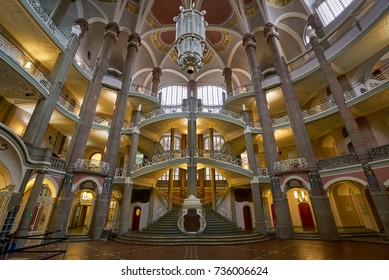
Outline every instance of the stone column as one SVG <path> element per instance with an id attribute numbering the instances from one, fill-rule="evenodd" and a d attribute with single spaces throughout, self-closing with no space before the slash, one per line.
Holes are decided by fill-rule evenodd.
<path id="1" fill-rule="evenodd" d="M 323 25 L 319 16 L 315 13 L 316 14 L 311 14 L 308 18 L 308 25 L 315 29 L 316 31 L 316 33 L 320 39 L 324 38 L 325 36 L 325 34 L 323 30 Z M 324 49 L 327 49 L 330 45 L 328 41 L 326 40 L 322 40 L 322 42 L 321 42 Z"/>
<path id="2" fill-rule="evenodd" d="M 174 170 L 175 169 L 171 168 L 169 170 L 169 179 L 168 198 L 168 209 L 169 211 L 172 210 L 173 204 L 173 199 L 174 181 Z M 170 151 L 174 151 L 175 130 L 173 127 L 171 130 L 170 147 Z"/>
<path id="3" fill-rule="evenodd" d="M 258 167 L 256 161 L 253 143 L 251 130 L 249 117 L 244 107 L 242 114 L 244 119 L 246 123 L 246 128 L 244 132 L 245 141 L 246 145 L 246 149 L 250 168 L 253 174 L 253 178 L 251 182 L 251 187 L 253 202 L 255 217 L 256 232 L 261 234 L 266 235 L 266 228 L 261 194 L 259 180 Z"/>
<path id="4" fill-rule="evenodd" d="M 58 26 L 59 26 L 69 7 L 71 3 L 77 1 L 75 0 L 60 0 L 54 8 L 50 16 L 51 20 Z"/>
<path id="5" fill-rule="evenodd" d="M 248 59 L 255 94 L 255 98 L 262 131 L 262 135 L 268 170 L 271 181 L 271 189 L 273 197 L 273 200 L 277 223 L 277 227 L 276 228 L 278 237 L 283 238 L 291 238 L 293 235 L 293 228 L 288 203 L 285 195 L 282 194 L 280 187 L 279 180 L 274 171 L 274 163 L 278 161 L 278 153 L 269 110 L 265 93 L 262 88 L 261 82 L 262 80 L 259 66 L 257 61 L 256 52 L 256 45 L 254 36 L 250 33 L 246 33 L 243 38 L 243 43 Z"/>
<path id="6" fill-rule="evenodd" d="M 356 120 L 359 128 L 360 128 L 361 133 L 365 143 L 366 143 L 368 149 L 378 147 L 378 143 L 373 132 L 369 123 L 366 117 L 364 116 L 360 117 L 359 116 Z"/>
<path id="7" fill-rule="evenodd" d="M 212 209 L 215 211 L 217 211 L 217 193 L 215 179 L 215 168 L 210 168 L 211 189 L 212 201 Z M 214 130 L 213 128 L 209 128 L 209 147 L 211 154 L 214 150 Z"/>
<path id="8" fill-rule="evenodd" d="M 132 79 L 133 69 L 135 62 L 136 56 L 140 47 L 141 39 L 137 32 L 130 35 L 128 42 L 127 53 L 123 74 L 122 86 L 120 91 L 118 92 L 115 104 L 115 109 L 113 113 L 112 121 L 109 133 L 106 147 L 106 151 L 103 157 L 103 161 L 109 163 L 110 167 L 109 175 L 113 176 L 115 172 L 119 148 L 120 148 L 120 143 L 121 133 L 123 128 L 124 122 L 128 101 L 128 96 Z"/>
<path id="9" fill-rule="evenodd" d="M 159 87 L 160 80 L 160 76 L 162 76 L 162 72 L 161 68 L 157 67 L 154 67 L 152 73 L 152 96 L 156 98 L 157 98 L 158 91 Z"/>
<path id="10" fill-rule="evenodd" d="M 182 198 L 187 197 L 186 192 L 185 194 L 185 189 L 187 185 L 187 172 L 185 169 L 181 168 L 180 171 L 180 183 L 181 187 L 180 196 Z M 182 134 L 181 137 L 181 149 L 187 149 L 187 136 L 186 134 Z"/>
<path id="11" fill-rule="evenodd" d="M 103 157 L 103 161 L 108 163 L 110 168 L 107 179 L 105 177 L 103 191 L 99 198 L 97 199 L 95 207 L 91 231 L 93 240 L 99 240 L 102 232 L 105 225 L 109 209 L 109 205 L 112 191 L 113 178 L 114 178 L 118 154 L 120 146 L 121 132 L 124 124 L 124 120 L 128 101 L 128 96 L 132 79 L 132 74 L 136 56 L 140 46 L 141 38 L 136 32 L 130 35 L 128 42 L 127 52 L 123 74 L 122 87 L 117 96 L 110 129 L 105 152 Z"/>
<path id="12" fill-rule="evenodd" d="M 71 36 L 69 40 L 69 43 L 65 51 L 58 56 L 52 71 L 50 74 L 50 78 L 51 84 L 49 88 L 50 93 L 47 98 L 40 99 L 37 103 L 32 115 L 26 128 L 23 138 L 35 146 L 40 147 L 49 124 L 49 122 L 54 110 L 63 88 L 65 81 L 70 69 L 84 33 L 88 28 L 88 22 L 83 19 L 78 19 L 75 21 L 76 25 L 72 29 Z"/>
<path id="13" fill-rule="evenodd" d="M 118 25 L 114 22 L 113 22 L 106 25 L 105 30 L 106 30 L 104 38 L 96 64 L 94 68 L 94 71 L 92 79 L 89 85 L 82 104 L 80 112 L 80 118 L 77 124 L 76 129 L 71 141 L 67 161 L 68 162 L 67 171 L 73 171 L 75 162 L 79 159 L 83 159 L 90 132 L 92 127 L 97 105 L 102 87 L 101 81 L 105 74 L 106 74 L 113 48 L 117 40 L 120 31 Z"/>
<path id="14" fill-rule="evenodd" d="M 274 58 L 274 62 L 276 70 L 281 80 L 281 88 L 283 93 L 284 99 L 288 114 L 299 157 L 307 160 L 309 170 L 317 170 L 316 162 L 312 146 L 306 129 L 297 95 L 293 86 L 290 74 L 287 68 L 286 62 L 283 56 L 281 47 L 279 41 L 279 35 L 276 26 L 270 23 L 267 23 L 264 30 L 264 34 Z"/>
<path id="15" fill-rule="evenodd" d="M 311 199 L 319 232 L 322 238 L 326 240 L 335 240 L 339 238 L 335 221 L 330 205 L 328 197 L 325 193 L 320 177 L 312 146 L 304 123 L 300 106 L 292 82 L 289 70 L 287 68 L 286 62 L 283 56 L 279 40 L 279 35 L 276 26 L 267 22 L 264 32 L 266 38 L 274 57 L 276 69 L 281 79 L 281 86 L 285 101 L 293 133 L 299 156 L 307 160 L 307 167 L 309 171 L 308 176 L 311 187 Z"/>
<path id="16" fill-rule="evenodd" d="M 113 47 L 116 42 L 119 31 L 119 26 L 114 22 L 107 25 L 105 29 L 106 30 L 104 40 L 95 66 L 95 70 L 93 76 L 86 93 L 80 112 L 80 118 L 77 124 L 75 132 L 72 138 L 67 159 L 66 175 L 63 181 L 61 192 L 54 212 L 52 224 L 53 224 L 53 228 L 60 229 L 62 234 L 65 233 L 67 224 L 68 216 L 71 209 L 72 191 L 71 193 L 74 176 L 74 165 L 77 160 L 84 157 L 84 155 L 90 131 L 91 130 L 96 109 L 102 86 L 101 82 L 103 77 L 106 73 Z"/>
<path id="17" fill-rule="evenodd" d="M 225 69 L 224 67 L 223 74 L 225 83 L 227 92 L 227 98 L 233 96 L 233 91 L 232 76 L 232 72 L 231 68 L 227 67 Z"/>
<path id="18" fill-rule="evenodd" d="M 191 96 L 188 100 L 189 113 L 188 124 L 188 143 L 189 157 L 189 161 L 187 169 L 188 175 L 188 183 L 187 181 L 188 189 L 188 197 L 192 195 L 197 197 L 197 165 L 194 160 L 196 149 L 196 120 L 195 113 L 197 105 L 196 99 Z"/>
<path id="19" fill-rule="evenodd" d="M 27 202 L 27 203 L 22 216 L 17 230 L 14 236 L 27 236 L 29 228 L 30 223 L 33 216 L 37 201 L 42 189 L 42 185 L 46 175 L 47 171 L 43 170 L 36 170 L 36 177 L 29 196 Z M 18 239 L 17 244 L 17 248 L 23 248 L 26 239 Z"/>
<path id="20" fill-rule="evenodd" d="M 133 182 L 131 178 L 131 173 L 134 169 L 134 166 L 136 161 L 136 157 L 138 149 L 139 137 L 140 131 L 138 125 L 140 121 L 141 117 L 141 113 L 142 112 L 138 111 L 135 118 L 133 130 L 131 138 L 131 143 L 129 155 L 129 159 L 127 167 L 126 176 L 124 187 L 124 191 L 119 223 L 119 227 L 118 231 L 120 235 L 127 232 L 131 227 L 130 223 L 131 203 L 132 198 Z"/>
<path id="21" fill-rule="evenodd" d="M 71 209 L 72 201 L 72 189 L 74 177 L 74 173 L 67 172 L 62 180 L 61 185 L 61 189 L 57 200 L 52 217 L 50 228 L 56 230 L 60 230 L 54 236 L 58 237 L 62 237 L 65 235 L 67 228 L 67 223 L 69 219 L 69 214 Z"/>
<path id="22" fill-rule="evenodd" d="M 200 198 L 204 198 L 205 196 L 205 188 L 204 184 L 205 178 L 205 168 L 201 168 L 203 169 L 198 170 L 199 190 L 198 189 L 199 197 Z M 203 154 L 204 146 L 204 139 L 203 134 L 199 134 L 198 137 L 198 148 L 201 154 Z"/>
<path id="23" fill-rule="evenodd" d="M 339 113 L 343 121 L 353 146 L 356 154 L 360 163 L 368 163 L 371 159 L 369 152 L 360 132 L 359 128 L 353 115 L 351 111 L 346 104 L 346 100 L 342 89 L 331 67 L 324 54 L 322 47 L 321 47 L 317 36 L 314 30 L 312 28 L 308 34 L 310 38 L 310 43 L 324 75 L 329 87 L 335 102 L 339 110 Z"/>

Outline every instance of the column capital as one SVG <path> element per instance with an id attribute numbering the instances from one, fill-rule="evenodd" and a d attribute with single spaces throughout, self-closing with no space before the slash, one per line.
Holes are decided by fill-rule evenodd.
<path id="1" fill-rule="evenodd" d="M 120 30 L 118 24 L 115 22 L 109 22 L 105 27 L 105 36 L 112 36 L 115 41 L 116 42 L 120 33 Z"/>
<path id="2" fill-rule="evenodd" d="M 80 29 L 81 33 L 76 35 L 80 36 L 78 37 L 83 37 L 84 33 L 89 30 L 89 25 L 88 21 L 82 18 L 79 18 L 75 20 L 76 26 L 78 26 Z M 73 26 L 72 28 L 72 34 L 73 32 Z"/>
<path id="3" fill-rule="evenodd" d="M 245 33 L 242 40 L 243 40 L 243 44 L 247 50 L 248 47 L 250 47 L 256 48 L 256 41 L 254 35 L 250 33 Z"/>
<path id="4" fill-rule="evenodd" d="M 307 36 L 311 39 L 310 40 L 314 39 L 318 39 L 318 37 L 314 28 L 311 26 L 312 27 L 307 29 L 307 34 L 306 32 Z"/>
<path id="5" fill-rule="evenodd" d="M 310 25 L 313 29 L 317 29 L 322 27 L 322 23 L 319 17 L 316 13 L 314 13 L 310 15 L 309 16 L 307 21 L 309 26 Z"/>
<path id="6" fill-rule="evenodd" d="M 229 67 L 225 67 L 223 70 L 223 76 L 227 77 L 225 78 L 230 78 L 232 75 L 232 69 Z"/>
<path id="7" fill-rule="evenodd" d="M 159 76 L 162 76 L 162 71 L 160 67 L 154 67 L 152 71 L 153 78 L 159 78 Z"/>
<path id="8" fill-rule="evenodd" d="M 129 36 L 128 43 L 128 48 L 133 47 L 135 47 L 138 51 L 141 44 L 141 38 L 139 34 L 137 33 L 133 33 Z"/>
<path id="9" fill-rule="evenodd" d="M 278 28 L 273 24 L 269 22 L 270 23 L 266 23 L 264 30 L 264 35 L 268 43 L 270 39 L 272 37 L 276 37 L 278 40 L 279 38 Z"/>

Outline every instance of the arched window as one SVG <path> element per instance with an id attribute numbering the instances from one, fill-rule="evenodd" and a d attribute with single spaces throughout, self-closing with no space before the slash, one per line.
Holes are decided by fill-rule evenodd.
<path id="1" fill-rule="evenodd" d="M 219 112 L 222 107 L 225 97 L 225 90 L 222 88 L 217 86 L 209 85 L 207 86 L 201 86 L 197 88 L 197 99 L 201 99 L 201 102 L 203 106 L 203 111 L 208 112 L 216 113 Z"/>
<path id="2" fill-rule="evenodd" d="M 160 142 L 164 150 L 167 151 L 171 149 L 170 147 L 171 145 L 171 137 L 170 135 L 166 135 L 161 137 Z M 181 145 L 181 140 L 177 135 L 174 140 L 174 145 L 173 149 L 175 150 L 179 150 Z"/>
<path id="3" fill-rule="evenodd" d="M 91 157 L 90 159 L 95 160 L 96 160 L 100 161 L 102 158 L 102 154 L 98 152 L 96 153 L 94 153 Z"/>
<path id="4" fill-rule="evenodd" d="M 172 86 L 167 86 L 162 88 L 160 92 L 160 96 L 161 104 L 164 108 L 172 108 L 172 110 L 181 111 L 181 107 L 183 99 L 187 99 L 188 98 L 187 93 L 187 88 L 186 86 L 176 85 L 170 85 Z"/>
<path id="5" fill-rule="evenodd" d="M 319 16 L 324 26 L 326 26 L 330 23 L 344 11 L 353 1 L 354 0 L 326 0 L 324 1 L 323 1 L 318 5 L 316 9 Z"/>
<path id="6" fill-rule="evenodd" d="M 223 136 L 219 135 L 214 135 L 213 140 L 214 146 L 214 150 L 221 150 L 224 144 L 224 140 Z M 210 150 L 210 140 L 209 136 L 204 138 L 204 149 L 206 150 Z"/>

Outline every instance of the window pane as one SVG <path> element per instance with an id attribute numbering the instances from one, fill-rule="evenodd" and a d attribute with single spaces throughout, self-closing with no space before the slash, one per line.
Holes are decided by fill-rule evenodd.
<path id="1" fill-rule="evenodd" d="M 328 25 L 329 23 L 335 19 L 335 18 L 327 4 L 327 3 L 324 2 L 318 6 L 317 10 L 318 14 L 320 17 L 322 21 L 324 26 Z"/>
<path id="2" fill-rule="evenodd" d="M 327 2 L 335 17 L 337 17 L 344 9 L 343 5 L 341 4 L 340 0 L 328 0 Z"/>

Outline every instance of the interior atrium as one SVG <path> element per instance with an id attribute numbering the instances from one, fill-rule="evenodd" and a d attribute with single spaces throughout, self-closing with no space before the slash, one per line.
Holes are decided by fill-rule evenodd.
<path id="1" fill-rule="evenodd" d="M 0 193 L 0 240 L 7 242 L 10 235 L 16 238 L 52 233 L 59 238 L 102 240 L 108 234 L 118 242 L 138 244 L 177 244 L 248 243 L 271 239 L 309 238 L 331 241 L 347 236 L 369 235 L 387 238 L 389 233 L 389 55 L 389 1 L 384 0 L 93 0 L 0 0 Z M 23 247 L 36 243 L 27 239 L 19 239 L 16 246 Z"/>

